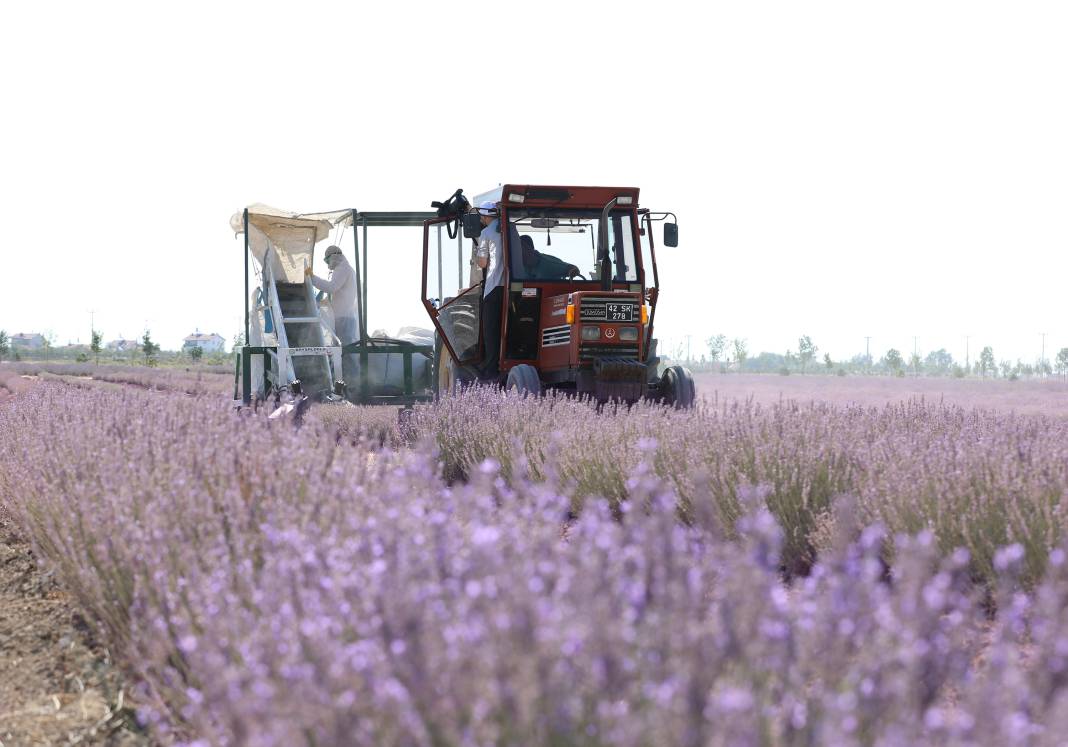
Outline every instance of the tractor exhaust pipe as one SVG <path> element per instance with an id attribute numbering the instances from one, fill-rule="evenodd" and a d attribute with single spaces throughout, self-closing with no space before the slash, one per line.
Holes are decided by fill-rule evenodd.
<path id="1" fill-rule="evenodd" d="M 598 256 L 601 290 L 606 292 L 611 290 L 612 286 L 611 260 L 608 249 L 608 225 L 609 213 L 616 205 L 618 201 L 618 196 L 609 201 L 604 208 L 598 226 Z"/>

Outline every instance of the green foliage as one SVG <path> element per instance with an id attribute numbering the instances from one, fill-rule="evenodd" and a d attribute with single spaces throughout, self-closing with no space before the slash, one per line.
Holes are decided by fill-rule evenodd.
<path id="1" fill-rule="evenodd" d="M 994 355 L 991 347 L 987 346 L 982 349 L 978 363 L 980 374 L 985 377 L 988 372 L 996 375 L 996 364 Z"/>
<path id="2" fill-rule="evenodd" d="M 91 335 L 91 340 L 90 349 L 95 358 L 95 362 L 99 365 L 99 359 L 102 346 L 102 342 L 103 336 L 101 332 L 97 330 L 92 330 Z"/>
<path id="3" fill-rule="evenodd" d="M 0 330 L 0 360 L 4 359 L 9 351 L 10 345 L 8 336 L 5 330 Z"/>
<path id="4" fill-rule="evenodd" d="M 142 340 L 142 352 L 145 358 L 146 365 L 151 366 L 157 365 L 158 361 L 157 355 L 160 351 L 160 347 L 152 341 L 149 330 L 146 328 Z"/>
<path id="5" fill-rule="evenodd" d="M 1068 374 L 1068 348 L 1063 348 L 1058 352 L 1055 363 L 1056 370 L 1063 375 Z"/>
<path id="6" fill-rule="evenodd" d="M 946 349 L 942 348 L 931 352 L 924 358 L 922 367 L 925 372 L 941 375 L 952 373 L 956 374 L 952 355 Z"/>
<path id="7" fill-rule="evenodd" d="M 896 373 L 900 373 L 904 362 L 900 352 L 894 348 L 890 348 L 884 356 L 884 364 L 892 371 Z"/>
<path id="8" fill-rule="evenodd" d="M 707 339 L 706 344 L 709 350 L 709 359 L 714 362 L 721 360 L 727 343 L 727 339 L 725 335 L 721 334 L 717 334 Z"/>
<path id="9" fill-rule="evenodd" d="M 747 343 L 746 338 L 734 338 L 732 342 L 734 357 L 740 371 L 748 356 Z"/>
<path id="10" fill-rule="evenodd" d="M 196 363 L 199 363 L 203 357 L 203 349 L 199 346 L 193 346 L 189 351 L 190 358 Z"/>
<path id="11" fill-rule="evenodd" d="M 799 340 L 798 358 L 800 362 L 802 373 L 804 373 L 808 364 L 814 359 L 815 355 L 818 351 L 818 347 L 814 344 L 809 335 L 803 335 Z"/>

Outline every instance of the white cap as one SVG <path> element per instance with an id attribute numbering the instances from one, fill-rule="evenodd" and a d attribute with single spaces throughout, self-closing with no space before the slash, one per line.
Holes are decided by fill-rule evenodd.
<path id="1" fill-rule="evenodd" d="M 478 205 L 478 209 L 480 213 L 490 213 L 497 210 L 497 203 L 491 200 L 486 200 Z"/>

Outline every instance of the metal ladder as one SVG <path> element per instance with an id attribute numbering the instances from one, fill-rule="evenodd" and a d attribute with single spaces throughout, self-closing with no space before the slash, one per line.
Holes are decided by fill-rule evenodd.
<path id="1" fill-rule="evenodd" d="M 288 292 L 284 304 L 271 264 L 272 247 L 268 247 L 264 260 L 264 283 L 266 291 L 265 308 L 270 312 L 273 329 L 277 342 L 277 351 L 268 351 L 270 364 L 266 373 L 268 380 L 277 392 L 285 388 L 314 397 L 325 392 L 333 393 L 342 377 L 341 348 L 335 345 L 327 345 L 324 337 L 322 320 L 312 284 L 306 276 L 301 284 L 284 284 Z"/>

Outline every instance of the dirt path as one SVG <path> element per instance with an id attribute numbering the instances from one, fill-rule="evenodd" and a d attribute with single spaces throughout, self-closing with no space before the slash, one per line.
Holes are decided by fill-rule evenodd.
<path id="1" fill-rule="evenodd" d="M 91 633 L 69 596 L 60 589 L 49 575 L 38 570 L 26 544 L 20 540 L 0 509 L 0 747 L 48 745 L 149 745 L 152 741 L 135 731 L 133 712 L 123 690 L 124 683 L 105 649 L 92 640 Z"/>

